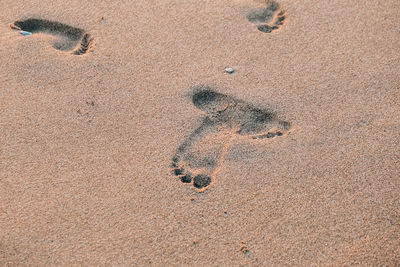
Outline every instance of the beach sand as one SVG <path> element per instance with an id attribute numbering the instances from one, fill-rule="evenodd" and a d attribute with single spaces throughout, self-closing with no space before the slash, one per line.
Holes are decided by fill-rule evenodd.
<path id="1" fill-rule="evenodd" d="M 400 262 L 400 33 L 399 0 L 379 1 L 291 1 L 265 2 L 249 0 L 219 1 L 77 1 L 29 1 L 3 1 L 0 19 L 0 265 L 22 266 L 71 265 L 200 266 L 398 266 Z M 17 31 L 24 30 L 34 34 L 24 36 Z M 223 70 L 229 67 L 235 71 L 230 74 Z"/>

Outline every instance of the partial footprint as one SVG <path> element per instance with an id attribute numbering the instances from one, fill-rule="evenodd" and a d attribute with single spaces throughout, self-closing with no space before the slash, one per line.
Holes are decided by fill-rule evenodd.
<path id="1" fill-rule="evenodd" d="M 219 93 L 207 86 L 197 86 L 192 89 L 192 101 L 195 106 L 204 112 L 206 116 L 198 128 L 194 130 L 178 148 L 173 160 L 172 166 L 174 174 L 180 178 L 183 183 L 190 183 L 201 192 L 207 189 L 213 183 L 223 161 L 227 151 L 234 138 L 238 136 L 246 136 L 253 139 L 270 138 L 286 135 L 290 129 L 290 123 L 278 119 L 274 112 L 264 109 L 258 108 L 253 105 L 224 94 Z"/>
<path id="2" fill-rule="evenodd" d="M 284 24 L 286 16 L 285 15 L 285 11 L 281 9 L 280 4 L 274 1 L 269 1 L 266 8 L 261 8 L 252 10 L 248 13 L 247 18 L 251 23 L 255 24 L 260 31 L 266 33 L 270 33 L 275 30 L 279 29 L 280 26 Z"/>
<path id="3" fill-rule="evenodd" d="M 57 22 L 47 20 L 39 19 L 35 19 L 34 18 L 21 21 L 15 21 L 11 26 L 11 28 L 17 30 L 26 32 L 34 34 L 35 33 L 45 33 L 57 37 L 57 41 L 52 44 L 55 49 L 63 51 L 71 51 L 75 55 L 81 55 L 87 53 L 92 46 L 93 40 L 90 34 L 81 29 L 73 27 Z"/>

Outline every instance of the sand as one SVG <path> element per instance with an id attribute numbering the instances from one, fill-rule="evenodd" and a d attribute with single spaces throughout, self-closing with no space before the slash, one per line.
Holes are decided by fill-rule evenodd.
<path id="1" fill-rule="evenodd" d="M 4 0 L 0 14 L 0 265 L 23 266 L 73 265 L 198 266 L 400 266 L 400 108 L 400 2 L 396 0 L 380 1 L 299 1 L 279 0 L 277 9 L 266 3 L 251 0 L 217 1 L 77 1 L 8 1 Z M 198 185 L 180 182 L 185 174 L 208 176 L 211 180 L 197 178 Z M 25 36 L 10 27 L 19 23 L 21 30 L 30 29 L 34 34 Z M 41 25 L 25 22 L 37 18 Z M 223 70 L 229 67 L 235 70 L 231 75 Z M 84 41 L 84 34 L 89 34 L 92 39 Z"/>

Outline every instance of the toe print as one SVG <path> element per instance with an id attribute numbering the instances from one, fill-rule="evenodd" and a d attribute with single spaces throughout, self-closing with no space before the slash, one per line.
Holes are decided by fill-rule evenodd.
<path id="1" fill-rule="evenodd" d="M 201 189 L 206 187 L 210 185 L 211 181 L 211 180 L 210 176 L 202 174 L 195 176 L 193 182 L 194 187 Z"/>
<path id="2" fill-rule="evenodd" d="M 192 182 L 192 178 L 190 174 L 186 174 L 183 176 L 181 176 L 181 182 L 186 183 L 190 183 Z"/>
<path id="3" fill-rule="evenodd" d="M 57 37 L 56 41 L 52 44 L 54 48 L 58 50 L 71 52 L 75 55 L 82 55 L 88 52 L 92 46 L 93 40 L 90 34 L 86 33 L 84 30 L 66 25 L 61 23 L 47 20 L 37 19 L 29 19 L 21 21 L 15 21 L 11 26 L 12 29 L 25 33 L 33 34 L 38 33 L 45 33 Z"/>
<path id="4" fill-rule="evenodd" d="M 274 1 L 270 1 L 265 8 L 254 9 L 247 15 L 247 19 L 252 23 L 256 25 L 258 30 L 265 33 L 270 33 L 280 28 L 280 26 L 284 24 L 286 16 L 284 10 L 281 9 L 279 4 Z"/>
<path id="5" fill-rule="evenodd" d="M 246 136 L 253 139 L 274 138 L 280 136 L 286 135 L 290 129 L 290 123 L 278 119 L 277 115 L 273 112 L 266 109 L 258 108 L 251 104 L 237 99 L 233 97 L 219 93 L 207 86 L 197 86 L 192 89 L 192 103 L 206 114 L 198 128 L 194 130 L 178 148 L 176 153 L 172 161 L 173 174 L 179 177 L 182 183 L 191 184 L 200 192 L 206 190 L 215 182 L 215 178 L 224 160 L 225 155 L 235 137 L 240 136 Z"/>

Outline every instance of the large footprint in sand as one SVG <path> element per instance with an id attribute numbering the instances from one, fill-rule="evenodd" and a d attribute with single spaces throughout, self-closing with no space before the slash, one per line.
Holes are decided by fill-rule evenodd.
<path id="1" fill-rule="evenodd" d="M 290 129 L 290 123 L 278 119 L 275 113 L 265 109 L 260 109 L 249 103 L 242 101 L 230 96 L 219 93 L 207 86 L 203 86 L 192 87 L 192 101 L 195 106 L 204 112 L 206 116 L 198 128 L 194 130 L 178 148 L 172 162 L 173 172 L 184 183 L 192 184 L 198 191 L 202 192 L 211 186 L 222 163 L 225 155 L 233 139 L 238 136 L 246 136 L 253 139 L 272 138 L 286 135 Z"/>
<path id="2" fill-rule="evenodd" d="M 265 33 L 270 33 L 280 28 L 285 22 L 286 17 L 285 12 L 281 7 L 280 4 L 274 1 L 268 1 L 266 7 L 264 8 L 252 9 L 247 15 L 247 19 L 252 23 L 256 25 L 258 30 Z"/>
<path id="3" fill-rule="evenodd" d="M 37 33 L 43 33 L 51 35 L 57 37 L 55 42 L 52 44 L 55 49 L 63 51 L 70 52 L 75 55 L 81 55 L 87 53 L 92 46 L 93 39 L 90 34 L 81 29 L 77 28 L 58 22 L 51 21 L 47 20 L 30 18 L 32 19 L 25 19 L 27 20 L 15 21 L 11 26 L 11 28 L 17 30 L 26 32 L 34 34 Z"/>

